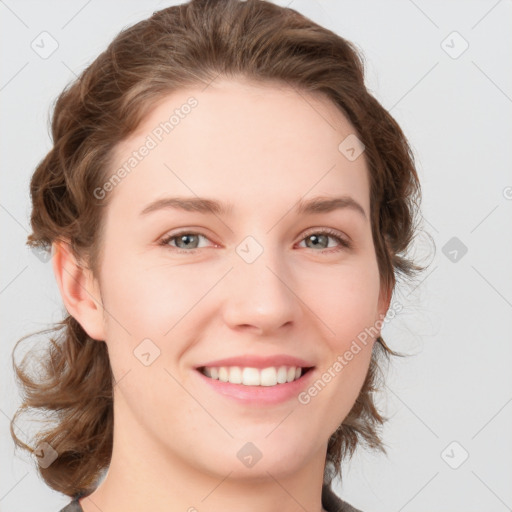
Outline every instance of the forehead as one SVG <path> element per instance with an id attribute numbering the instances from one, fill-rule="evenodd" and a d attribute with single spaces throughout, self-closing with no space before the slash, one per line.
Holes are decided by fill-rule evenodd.
<path id="1" fill-rule="evenodd" d="M 364 154 L 351 162 L 339 148 L 341 142 L 355 134 L 355 129 L 338 108 L 326 96 L 302 92 L 282 84 L 268 84 L 218 79 L 205 88 L 188 88 L 176 91 L 162 98 L 148 112 L 135 131 L 116 148 L 110 173 L 114 173 L 145 146 L 150 148 L 144 157 L 140 157 L 114 191 L 114 201 L 128 200 L 132 206 L 136 203 L 140 206 L 164 193 L 229 198 L 229 202 L 244 205 L 248 208 L 276 201 L 292 205 L 301 198 L 338 193 L 350 193 L 369 211 L 369 185 Z"/>

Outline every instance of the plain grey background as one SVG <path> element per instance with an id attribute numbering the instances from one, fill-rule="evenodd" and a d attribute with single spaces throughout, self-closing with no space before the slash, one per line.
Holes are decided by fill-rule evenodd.
<path id="1" fill-rule="evenodd" d="M 511 0 L 431 1 L 279 0 L 274 3 L 289 6 L 355 43 L 365 53 L 367 86 L 402 126 L 415 152 L 422 184 L 424 227 L 435 240 L 436 253 L 423 236 L 418 237 L 414 254 L 431 264 L 417 288 L 397 290 L 396 297 L 404 306 L 403 311 L 383 328 L 383 337 L 392 348 L 415 355 L 392 363 L 385 390 L 378 396 L 383 413 L 391 418 L 382 432 L 389 456 L 375 455 L 361 449 L 344 468 L 343 484 L 335 489 L 344 499 L 365 512 L 430 511 L 500 512 L 512 509 L 512 343 L 512 143 L 512 4 Z M 35 167 L 50 148 L 49 119 L 52 104 L 67 83 L 102 52 L 120 30 L 177 1 L 26 1 L 0 0 L 1 73 L 0 78 L 1 129 L 0 146 L 1 163 L 0 214 L 2 250 L 0 254 L 1 367 L 0 442 L 0 511 L 24 511 L 57 512 L 70 498 L 49 489 L 36 474 L 34 459 L 14 450 L 8 423 L 20 401 L 13 377 L 10 354 L 19 337 L 48 326 L 61 318 L 64 310 L 50 264 L 40 260 L 25 245 L 29 229 L 30 202 L 28 184 Z M 24 432 L 31 432 L 31 426 L 23 424 Z"/>

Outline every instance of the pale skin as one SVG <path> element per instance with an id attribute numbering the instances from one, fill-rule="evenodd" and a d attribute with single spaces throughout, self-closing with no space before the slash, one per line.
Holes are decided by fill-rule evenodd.
<path id="1" fill-rule="evenodd" d="M 95 492 L 79 501 L 85 512 L 102 512 L 151 510 L 157 512 L 209 511 L 284 512 L 322 512 L 321 492 L 328 439 L 351 410 L 367 374 L 374 338 L 306 406 L 295 399 L 263 408 L 244 406 L 214 391 L 197 377 L 196 364 L 231 356 L 290 354 L 313 362 L 317 378 L 345 352 L 357 335 L 383 318 L 389 306 L 390 292 L 381 287 L 371 231 L 368 169 L 363 156 L 351 162 L 337 149 L 341 141 L 356 130 L 327 98 L 301 94 L 288 87 L 217 79 L 207 89 L 193 88 L 173 92 L 149 112 L 134 134 L 118 147 L 110 175 L 140 147 L 154 128 L 193 95 L 199 104 L 110 192 L 99 277 L 77 263 L 66 244 L 54 243 L 53 269 L 66 308 L 93 339 L 106 341 L 114 375 L 114 449 L 108 474 Z M 232 214 L 222 215 L 167 209 L 140 216 L 140 212 L 152 201 L 168 196 L 205 197 L 233 204 Z M 297 214 L 294 209 L 297 201 L 318 197 L 350 196 L 361 205 L 365 215 L 349 207 L 321 213 Z M 249 235 L 261 245 L 263 253 L 250 265 L 234 250 Z M 145 367 L 132 351 L 147 337 L 160 349 L 160 356 Z M 261 451 L 262 457 L 252 468 L 242 464 L 236 454 L 249 440 Z M 348 249 L 330 235 L 317 246 L 306 243 L 328 227 L 353 244 Z M 158 244 L 166 235 L 183 231 L 202 235 L 187 245 L 174 238 L 165 245 Z"/>

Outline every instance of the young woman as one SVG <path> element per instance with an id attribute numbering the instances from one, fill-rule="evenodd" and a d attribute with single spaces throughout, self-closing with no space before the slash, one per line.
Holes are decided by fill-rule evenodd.
<path id="1" fill-rule="evenodd" d="M 423 269 L 405 256 L 416 229 L 414 221 L 420 198 L 420 187 L 410 147 L 398 124 L 365 88 L 362 60 L 352 44 L 292 10 L 261 0 L 194 1 L 162 10 L 122 32 L 58 99 L 52 119 L 53 148 L 37 167 L 31 182 L 32 209 L 30 246 L 51 249 L 53 269 L 67 314 L 56 327 L 43 363 L 44 374 L 33 375 L 21 364 L 16 371 L 26 396 L 10 427 L 16 444 L 36 454 L 40 475 L 50 487 L 73 498 L 64 511 L 228 511 L 271 512 L 356 510 L 333 493 L 330 485 L 359 443 L 385 452 L 378 430 L 385 420 L 374 406 L 372 392 L 379 388 L 379 361 L 393 353 L 380 336 L 398 276 L 412 279 Z M 19 413 L 37 409 L 54 412 L 55 424 L 27 445 L 16 436 L 13 426 Z"/>

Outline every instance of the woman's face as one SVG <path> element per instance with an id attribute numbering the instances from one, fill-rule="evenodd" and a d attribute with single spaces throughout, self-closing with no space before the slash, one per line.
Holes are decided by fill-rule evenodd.
<path id="1" fill-rule="evenodd" d="M 218 79 L 204 90 L 191 88 L 170 95 L 148 114 L 135 133 L 118 147 L 109 174 L 117 177 L 96 193 L 98 201 L 108 200 L 99 283 L 104 310 L 100 331 L 107 344 L 115 380 L 116 442 L 135 445 L 150 458 L 161 458 L 204 473 L 253 478 L 271 473 L 284 475 L 314 465 L 323 471 L 327 442 L 352 407 L 367 373 L 374 339 L 361 334 L 381 321 L 389 305 L 387 293 L 380 294 L 379 274 L 371 233 L 368 171 L 348 120 L 327 100 L 271 85 L 264 86 Z M 196 368 L 221 359 L 243 357 L 269 358 L 261 366 L 291 366 L 282 356 L 298 358 L 311 370 L 293 384 L 254 386 L 214 382 Z M 297 209 L 315 198 L 341 198 L 349 199 L 338 208 Z M 203 197 L 219 203 L 226 211 L 208 211 L 191 204 Z M 169 198 L 190 199 L 190 208 L 154 205 Z"/>

